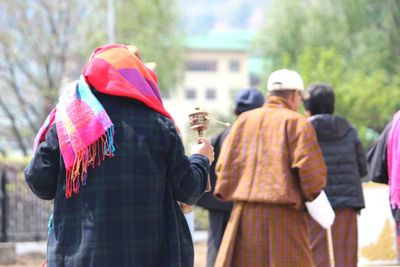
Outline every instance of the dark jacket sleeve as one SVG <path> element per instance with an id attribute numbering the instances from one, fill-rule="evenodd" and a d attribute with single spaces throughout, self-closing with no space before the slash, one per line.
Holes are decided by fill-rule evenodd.
<path id="1" fill-rule="evenodd" d="M 367 158 L 369 166 L 369 177 L 373 182 L 380 183 L 388 184 L 387 156 L 387 140 L 391 126 L 391 121 L 385 128 L 375 144 L 367 153 Z"/>
<path id="2" fill-rule="evenodd" d="M 198 200 L 199 201 L 195 204 L 203 208 L 210 210 L 227 211 L 231 211 L 232 207 L 232 202 L 226 202 L 216 199 L 213 194 L 217 178 L 215 171 L 216 163 L 218 159 L 221 149 L 223 142 L 230 131 L 230 128 L 228 128 L 223 131 L 217 135 L 211 138 L 211 144 L 213 145 L 215 154 L 215 159 L 210 167 L 210 175 L 211 191 L 204 193 L 202 197 Z"/>
<path id="3" fill-rule="evenodd" d="M 171 146 L 171 152 L 169 158 L 168 164 L 167 177 L 170 182 L 175 199 L 180 202 L 190 205 L 194 204 L 201 196 L 204 192 L 208 183 L 209 167 L 209 161 L 207 157 L 199 154 L 194 154 L 189 158 L 185 156 L 184 149 L 181 139 L 176 131 L 176 130 L 173 126 L 170 130 Z"/>
<path id="4" fill-rule="evenodd" d="M 368 173 L 368 167 L 367 162 L 366 153 L 362 144 L 358 137 L 356 138 L 355 151 L 356 149 L 358 167 L 360 175 L 361 178 L 365 177 Z"/>
<path id="5" fill-rule="evenodd" d="M 25 179 L 34 194 L 43 199 L 49 200 L 54 198 L 57 190 L 57 181 L 60 169 L 60 153 L 58 140 L 55 125 L 53 125 L 47 134 L 44 142 L 38 145 L 33 158 L 25 169 Z"/>

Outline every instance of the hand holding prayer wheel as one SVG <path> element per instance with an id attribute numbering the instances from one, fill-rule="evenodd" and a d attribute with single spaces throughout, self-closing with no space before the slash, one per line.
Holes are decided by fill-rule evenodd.
<path id="1" fill-rule="evenodd" d="M 208 127 L 209 121 L 207 117 L 208 113 L 204 111 L 200 111 L 200 108 L 195 108 L 196 112 L 189 114 L 189 121 L 191 129 L 197 131 L 199 137 L 198 142 L 199 143 L 192 148 L 192 154 L 200 154 L 206 156 L 209 160 L 210 164 L 214 161 L 214 150 L 209 140 L 205 139 L 205 131 Z M 207 192 L 211 190 L 210 180 L 208 180 L 206 191 Z"/>
<path id="2" fill-rule="evenodd" d="M 214 158 L 214 151 L 212 146 L 210 142 L 205 138 L 205 130 L 208 129 L 209 121 L 208 116 L 207 118 L 208 113 L 204 111 L 201 111 L 199 107 L 196 107 L 194 112 L 193 112 L 189 114 L 189 118 L 190 128 L 193 130 L 197 131 L 199 137 L 198 140 L 198 145 L 194 146 L 192 150 L 192 153 L 202 154 L 208 158 L 210 162 L 210 164 L 213 162 Z"/>
<path id="3" fill-rule="evenodd" d="M 205 135 L 205 130 L 208 129 L 209 122 L 208 117 L 207 118 L 208 113 L 204 111 L 201 111 L 199 107 L 196 107 L 194 112 L 190 114 L 189 113 L 189 118 L 190 128 L 193 130 L 197 130 L 199 138 L 200 137 L 204 137 Z"/>
<path id="4" fill-rule="evenodd" d="M 210 166 L 214 159 L 214 149 L 209 140 L 203 137 L 200 137 L 198 140 L 198 144 L 194 145 L 192 148 L 192 154 L 200 154 L 208 158 L 210 163 Z"/>
<path id="5" fill-rule="evenodd" d="M 195 146 L 193 152 L 204 155 L 205 156 L 209 159 L 210 163 L 211 164 L 214 159 L 214 153 L 213 148 L 209 141 L 205 138 L 204 139 L 205 133 L 205 131 L 208 127 L 209 121 L 208 116 L 207 118 L 208 113 L 204 111 L 201 111 L 200 108 L 196 107 L 194 112 L 190 114 L 189 113 L 189 118 L 190 128 L 193 130 L 197 131 L 199 137 L 198 142 L 199 145 Z"/>

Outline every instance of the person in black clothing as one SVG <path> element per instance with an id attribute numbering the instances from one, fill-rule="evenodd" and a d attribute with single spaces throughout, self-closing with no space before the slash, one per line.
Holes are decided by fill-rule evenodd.
<path id="1" fill-rule="evenodd" d="M 369 179 L 376 183 L 389 184 L 388 166 L 387 145 L 389 133 L 392 127 L 392 121 L 390 121 L 385 127 L 378 139 L 376 143 L 370 148 L 367 154 L 367 158 L 369 166 Z M 398 260 L 400 260 L 400 209 L 392 207 L 390 207 L 392 212 L 393 217 L 395 221 L 396 227 L 396 234 L 397 256 Z"/>
<path id="2" fill-rule="evenodd" d="M 192 239 L 185 218 L 178 205 L 178 201 L 192 206 L 207 188 L 209 166 L 213 159 L 213 148 L 207 139 L 199 137 L 199 143 L 194 146 L 190 158 L 186 156 L 182 142 L 172 118 L 164 109 L 157 84 L 157 76 L 141 60 L 129 45 L 111 44 L 96 48 L 83 70 L 79 82 L 67 87 L 59 102 L 39 132 L 33 157 L 25 170 L 25 179 L 34 194 L 43 199 L 54 200 L 53 214 L 49 229 L 46 260 L 48 267 L 71 266 L 98 267 L 121 266 L 194 266 L 194 251 Z M 71 158 L 75 159 L 72 166 L 67 164 Z"/>
<path id="3" fill-rule="evenodd" d="M 388 184 L 388 178 L 387 155 L 387 142 L 388 136 L 393 122 L 389 122 L 385 127 L 378 139 L 376 143 L 368 150 L 367 155 L 367 160 L 370 168 L 369 171 L 369 179 L 376 183 Z"/>
<path id="4" fill-rule="evenodd" d="M 361 183 L 361 178 L 367 175 L 367 165 L 365 153 L 355 128 L 344 118 L 334 114 L 334 94 L 332 89 L 329 85 L 323 84 L 314 84 L 307 89 L 310 94 L 310 98 L 304 103 L 306 109 L 311 117 L 309 118 L 316 131 L 318 140 L 327 165 L 328 175 L 328 182 L 324 190 L 335 212 L 335 220 L 332 226 L 332 232 L 335 260 L 336 266 L 349 267 L 357 266 L 357 213 L 365 207 Z M 330 266 L 328 254 L 326 231 L 320 227 L 317 223 L 310 219 L 311 246 L 313 251 L 313 255 L 317 266 Z"/>
<path id="5" fill-rule="evenodd" d="M 211 192 L 207 192 L 198 200 L 197 205 L 208 210 L 209 214 L 208 242 L 207 251 L 207 267 L 212 267 L 214 265 L 218 251 L 227 223 L 228 223 L 232 207 L 232 202 L 223 202 L 217 199 L 213 196 L 216 180 L 215 167 L 223 142 L 229 133 L 231 128 L 226 128 L 226 129 L 211 139 L 211 143 L 214 148 L 215 155 L 215 159 L 210 168 Z M 234 113 L 237 117 L 242 113 L 262 106 L 265 101 L 264 97 L 260 91 L 251 87 L 250 89 L 241 89 L 236 96 Z"/>

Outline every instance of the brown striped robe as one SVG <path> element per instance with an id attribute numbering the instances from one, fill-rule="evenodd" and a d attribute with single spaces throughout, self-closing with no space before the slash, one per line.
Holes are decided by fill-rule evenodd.
<path id="1" fill-rule="evenodd" d="M 309 233 L 307 223 L 307 215 L 304 211 L 304 201 L 314 199 L 324 187 L 326 182 L 326 166 L 317 141 L 316 135 L 312 126 L 304 116 L 291 110 L 285 99 L 275 96 L 271 96 L 262 108 L 243 113 L 234 124 L 230 133 L 224 143 L 216 168 L 218 177 L 215 190 L 215 194 L 219 199 L 236 202 L 220 248 L 215 266 L 297 266 L 312 267 L 314 264 L 309 246 Z"/>
<path id="2" fill-rule="evenodd" d="M 342 267 L 353 267 L 357 266 L 358 241 L 357 220 L 357 210 L 350 208 L 339 208 L 335 210 L 335 219 L 331 228 L 333 249 L 335 262 L 335 266 Z M 331 267 L 329 257 L 329 252 L 327 231 L 324 229 L 310 217 L 309 219 L 310 233 L 310 244 L 316 266 L 321 267 Z"/>

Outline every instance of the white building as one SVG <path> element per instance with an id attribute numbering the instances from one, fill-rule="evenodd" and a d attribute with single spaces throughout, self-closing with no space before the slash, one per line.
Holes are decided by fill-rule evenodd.
<path id="1" fill-rule="evenodd" d="M 233 110 L 233 105 L 234 97 L 237 91 L 242 88 L 247 88 L 251 86 L 250 75 L 250 50 L 251 34 L 247 32 L 215 32 L 205 36 L 189 37 L 186 41 L 186 48 L 184 57 L 185 63 L 185 76 L 182 84 L 176 91 L 171 94 L 170 98 L 164 100 L 164 105 L 174 118 L 185 139 L 188 129 L 188 114 L 192 112 L 196 106 L 209 112 L 211 118 L 224 118 L 231 117 Z"/>

